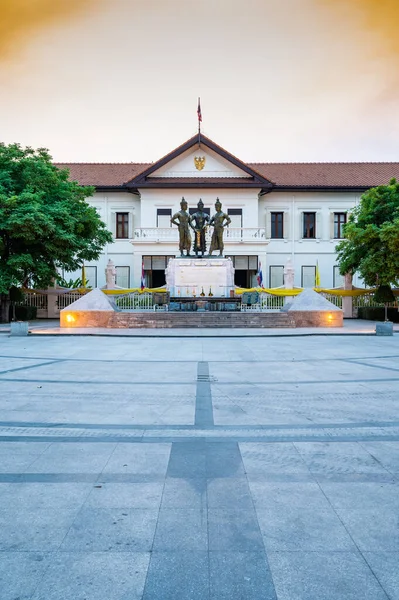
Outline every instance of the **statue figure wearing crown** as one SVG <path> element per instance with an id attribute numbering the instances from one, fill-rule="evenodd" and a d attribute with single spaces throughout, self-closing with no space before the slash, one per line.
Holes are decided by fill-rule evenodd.
<path id="1" fill-rule="evenodd" d="M 231 223 L 231 219 L 227 214 L 222 211 L 222 204 L 217 197 L 215 205 L 216 213 L 212 217 L 210 221 L 210 225 L 213 225 L 214 228 L 211 240 L 209 255 L 211 255 L 214 250 L 219 250 L 219 256 L 222 257 L 224 248 L 223 236 L 224 228 Z"/>
<path id="2" fill-rule="evenodd" d="M 187 202 L 183 196 L 180 204 L 181 210 L 173 215 L 171 219 L 171 223 L 177 225 L 179 233 L 179 245 L 180 255 L 184 257 L 184 249 L 186 252 L 186 256 L 190 256 L 191 241 L 190 228 L 190 216 L 187 210 L 188 206 Z"/>
<path id="3" fill-rule="evenodd" d="M 209 223 L 209 215 L 203 211 L 204 205 L 201 199 L 200 199 L 197 205 L 198 211 L 191 215 L 190 221 L 190 225 L 194 232 L 194 244 L 193 249 L 197 258 L 200 251 L 203 258 L 206 251 L 206 230 Z"/>

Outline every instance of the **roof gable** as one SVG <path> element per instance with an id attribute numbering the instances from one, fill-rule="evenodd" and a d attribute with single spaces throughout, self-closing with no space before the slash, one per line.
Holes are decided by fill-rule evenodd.
<path id="1" fill-rule="evenodd" d="M 162 187 L 176 184 L 180 180 L 186 186 L 202 184 L 212 185 L 217 181 L 233 186 L 245 187 L 249 185 L 252 187 L 269 188 L 273 185 L 271 181 L 203 135 L 196 135 L 127 182 L 127 187 Z"/>

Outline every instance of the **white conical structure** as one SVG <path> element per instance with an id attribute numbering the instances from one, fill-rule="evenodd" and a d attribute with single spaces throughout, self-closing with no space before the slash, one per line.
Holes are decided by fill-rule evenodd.
<path id="1" fill-rule="evenodd" d="M 294 312 L 305 311 L 329 312 L 338 311 L 342 310 L 336 306 L 319 293 L 316 292 L 312 288 L 306 289 L 293 299 L 287 311 L 287 312 L 296 311 Z"/>
<path id="2" fill-rule="evenodd" d="M 110 311 L 114 312 L 114 307 L 112 302 L 99 288 L 95 288 L 90 292 L 86 294 L 62 310 L 61 312 L 78 312 L 101 311 Z"/>

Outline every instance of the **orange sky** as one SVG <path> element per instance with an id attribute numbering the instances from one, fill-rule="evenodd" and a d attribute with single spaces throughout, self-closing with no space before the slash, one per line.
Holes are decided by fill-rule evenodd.
<path id="1" fill-rule="evenodd" d="M 246 161 L 399 160 L 398 79 L 399 43 L 395 28 L 399 15 L 399 0 L 229 0 L 57 0 L 0 0 L 0 128 L 2 141 L 48 147 L 57 161 L 154 161 L 195 133 L 197 96 L 201 95 L 204 133 Z"/>

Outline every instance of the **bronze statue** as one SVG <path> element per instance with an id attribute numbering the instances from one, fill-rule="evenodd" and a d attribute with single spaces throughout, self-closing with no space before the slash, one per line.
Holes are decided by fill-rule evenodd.
<path id="1" fill-rule="evenodd" d="M 198 211 L 191 216 L 190 221 L 190 225 L 194 232 L 194 243 L 193 250 L 198 258 L 198 252 L 201 252 L 203 258 L 206 250 L 206 241 L 205 237 L 206 233 L 206 229 L 209 224 L 209 215 L 205 213 L 203 209 L 204 205 L 201 199 L 200 199 L 197 205 Z"/>
<path id="2" fill-rule="evenodd" d="M 184 256 L 183 250 L 186 250 L 186 256 L 190 256 L 191 238 L 189 226 L 190 226 L 190 216 L 187 210 L 188 205 L 186 201 L 183 196 L 180 204 L 181 210 L 173 215 L 171 219 L 171 223 L 177 225 L 179 232 L 179 245 L 180 255 Z"/>
<path id="3" fill-rule="evenodd" d="M 232 222 L 229 216 L 221 210 L 222 204 L 217 197 L 215 205 L 216 213 L 212 217 L 209 224 L 214 226 L 213 234 L 212 235 L 210 248 L 209 255 L 211 255 L 214 250 L 219 250 L 219 256 L 222 257 L 223 255 L 224 244 L 223 241 L 223 235 L 224 227 L 228 226 Z"/>

